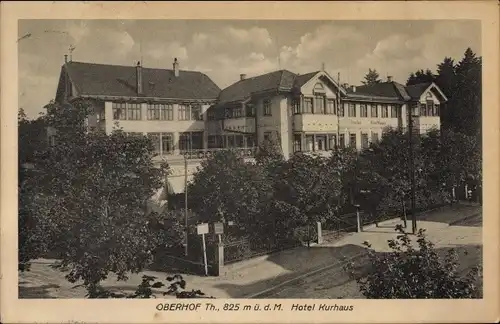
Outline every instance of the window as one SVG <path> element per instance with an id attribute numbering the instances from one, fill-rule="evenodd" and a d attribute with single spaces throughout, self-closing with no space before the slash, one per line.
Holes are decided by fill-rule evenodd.
<path id="1" fill-rule="evenodd" d="M 191 138 L 191 146 L 193 150 L 196 150 L 203 149 L 203 132 L 192 132 L 191 134 L 190 132 Z"/>
<path id="2" fill-rule="evenodd" d="M 361 146 L 363 149 L 368 148 L 369 144 L 368 135 L 367 133 L 361 133 Z"/>
<path id="3" fill-rule="evenodd" d="M 119 103 L 113 102 L 112 105 L 113 115 L 113 119 L 116 120 L 126 120 L 126 103 Z"/>
<path id="4" fill-rule="evenodd" d="M 233 108 L 232 117 L 234 118 L 238 118 L 242 117 L 243 109 L 242 107 L 235 107 Z"/>
<path id="5" fill-rule="evenodd" d="M 249 135 L 245 135 L 246 141 L 246 147 L 254 147 L 256 146 L 255 135 L 251 134 Z"/>
<path id="6" fill-rule="evenodd" d="M 173 134 L 171 133 L 162 133 L 161 138 L 161 154 L 172 154 L 174 149 Z"/>
<path id="7" fill-rule="evenodd" d="M 292 113 L 295 114 L 299 114 L 301 113 L 300 108 L 300 98 L 295 98 L 293 99 L 292 100 L 292 104 L 291 102 L 292 108 Z"/>
<path id="8" fill-rule="evenodd" d="M 349 143 L 350 147 L 355 148 L 356 146 L 356 135 L 355 133 L 351 133 L 349 136 Z"/>
<path id="9" fill-rule="evenodd" d="M 421 103 L 420 106 L 420 116 L 427 116 L 427 109 L 426 104 Z"/>
<path id="10" fill-rule="evenodd" d="M 338 144 L 340 148 L 345 148 L 345 134 L 339 134 L 339 144 Z"/>
<path id="11" fill-rule="evenodd" d="M 225 111 L 225 118 L 228 119 L 232 118 L 232 109 L 230 108 L 226 108 Z"/>
<path id="12" fill-rule="evenodd" d="M 179 150 L 182 152 L 186 152 L 186 151 L 203 149 L 203 132 L 184 132 L 179 134 Z"/>
<path id="13" fill-rule="evenodd" d="M 348 117 L 356 117 L 356 108 L 354 103 L 349 103 L 348 113 Z"/>
<path id="14" fill-rule="evenodd" d="M 388 118 L 388 106 L 384 104 L 385 105 L 381 105 L 381 117 L 384 118 Z"/>
<path id="15" fill-rule="evenodd" d="M 371 140 L 373 143 L 377 143 L 379 140 L 379 134 L 376 132 L 372 132 L 371 135 Z"/>
<path id="16" fill-rule="evenodd" d="M 180 133 L 179 136 L 179 141 L 178 146 L 179 144 L 179 149 L 181 152 L 185 152 L 190 150 L 191 149 L 190 140 L 190 133 Z"/>
<path id="17" fill-rule="evenodd" d="M 173 120 L 173 106 L 170 104 L 148 104 L 147 111 L 147 119 L 150 120 Z"/>
<path id="18" fill-rule="evenodd" d="M 304 102 L 303 113 L 307 114 L 311 114 L 312 112 L 313 99 L 311 98 L 304 98 Z"/>
<path id="19" fill-rule="evenodd" d="M 391 105 L 391 118 L 398 118 L 399 116 L 399 110 L 397 105 Z"/>
<path id="20" fill-rule="evenodd" d="M 434 116 L 435 116 L 439 117 L 440 115 L 440 106 L 439 104 L 435 104 L 434 107 L 435 111 L 434 112 Z"/>
<path id="21" fill-rule="evenodd" d="M 243 148 L 244 146 L 244 139 L 243 135 L 235 135 L 235 146 L 239 148 Z"/>
<path id="22" fill-rule="evenodd" d="M 178 120 L 190 120 L 190 106 L 184 104 L 180 104 L 178 107 Z"/>
<path id="23" fill-rule="evenodd" d="M 335 100 L 333 99 L 328 99 L 327 102 L 326 110 L 326 114 L 336 114 L 336 109 Z"/>
<path id="24" fill-rule="evenodd" d="M 419 115 L 418 111 L 419 113 L 419 105 L 418 103 L 415 103 L 411 104 L 411 115 L 413 116 L 417 116 Z"/>
<path id="25" fill-rule="evenodd" d="M 427 100 L 427 116 L 434 116 L 434 102 L 431 100 Z"/>
<path id="26" fill-rule="evenodd" d="M 314 113 L 319 114 L 325 114 L 325 100 L 324 96 L 316 96 L 315 99 Z"/>
<path id="27" fill-rule="evenodd" d="M 301 134 L 294 134 L 293 145 L 293 152 L 300 152 L 301 150 L 301 141 L 302 139 Z"/>
<path id="28" fill-rule="evenodd" d="M 344 105 L 340 104 L 338 108 L 338 116 L 340 117 L 344 117 Z"/>
<path id="29" fill-rule="evenodd" d="M 255 117 L 255 109 L 254 105 L 250 104 L 246 104 L 245 107 L 245 111 L 246 117 Z"/>
<path id="30" fill-rule="evenodd" d="M 306 144 L 305 151 L 314 151 L 314 139 L 313 135 L 306 135 Z"/>
<path id="31" fill-rule="evenodd" d="M 330 135 L 329 136 L 329 149 L 332 150 L 337 146 L 337 136 L 334 134 Z"/>
<path id="32" fill-rule="evenodd" d="M 201 106 L 202 105 L 196 104 L 191 107 L 191 119 L 194 120 L 203 120 L 203 116 Z"/>
<path id="33" fill-rule="evenodd" d="M 315 150 L 322 151 L 326 151 L 327 149 L 327 136 L 325 135 L 316 135 L 315 138 Z"/>
<path id="34" fill-rule="evenodd" d="M 373 104 L 371 106 L 371 117 L 378 117 L 378 114 L 377 105 Z"/>
<path id="35" fill-rule="evenodd" d="M 154 152 L 158 155 L 161 155 L 161 140 L 160 133 L 148 133 L 148 137 L 150 138 L 153 143 L 154 148 Z"/>
<path id="36" fill-rule="evenodd" d="M 141 120 L 141 105 L 137 103 L 129 103 L 131 104 L 127 104 L 128 117 L 126 118 L 129 120 Z"/>
<path id="37" fill-rule="evenodd" d="M 227 135 L 226 140 L 227 138 L 227 147 L 230 148 L 234 148 L 235 146 L 235 140 L 234 135 Z"/>
<path id="38" fill-rule="evenodd" d="M 147 136 L 152 140 L 154 147 L 155 154 L 162 155 L 172 154 L 174 150 L 173 134 L 171 133 L 148 133 Z M 142 133 L 130 133 L 131 136 L 135 136 L 142 135 Z"/>
<path id="39" fill-rule="evenodd" d="M 271 104 L 270 100 L 265 100 L 263 101 L 263 105 L 264 115 L 267 116 L 271 116 Z"/>
<path id="40" fill-rule="evenodd" d="M 360 117 L 366 117 L 368 116 L 367 109 L 367 108 L 366 104 L 361 104 L 360 107 Z"/>

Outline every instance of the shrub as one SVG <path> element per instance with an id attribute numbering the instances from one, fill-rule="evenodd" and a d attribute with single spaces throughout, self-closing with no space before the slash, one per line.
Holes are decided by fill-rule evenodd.
<path id="1" fill-rule="evenodd" d="M 417 235 L 417 248 L 413 245 L 410 237 L 399 224 L 395 229 L 400 233 L 396 239 L 390 240 L 388 244 L 392 251 L 384 254 L 375 252 L 367 241 L 363 244 L 369 249 L 369 266 L 356 273 L 351 263 L 348 267 L 352 275 L 356 280 L 363 295 L 368 298 L 377 299 L 458 298 L 479 298 L 482 290 L 475 284 L 481 277 L 480 267 L 473 267 L 465 276 L 458 271 L 458 260 L 455 249 L 450 249 L 444 258 L 440 257 L 432 242 L 426 239 L 425 230 L 420 229 Z"/>

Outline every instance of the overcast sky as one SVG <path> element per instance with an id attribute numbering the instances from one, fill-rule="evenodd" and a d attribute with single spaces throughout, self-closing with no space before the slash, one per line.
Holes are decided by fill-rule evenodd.
<path id="1" fill-rule="evenodd" d="M 460 61 L 466 48 L 470 47 L 481 56 L 480 21 L 276 21 L 222 20 L 20 20 L 19 25 L 19 38 L 31 32 L 31 37 L 19 40 L 19 104 L 30 117 L 36 117 L 46 103 L 54 98 L 61 66 L 70 43 L 76 47 L 73 53 L 73 61 L 126 65 L 132 65 L 142 58 L 144 66 L 171 69 L 173 58 L 178 57 L 181 69 L 196 70 L 206 73 L 217 84 L 223 88 L 238 80 L 240 72 L 252 76 L 282 68 L 298 73 L 320 70 L 323 62 L 327 71 L 334 76 L 341 72 L 341 82 L 359 85 L 369 68 L 376 69 L 384 79 L 389 74 L 398 82 L 405 83 L 409 73 L 418 69 L 432 68 L 433 72 L 446 55 Z"/>

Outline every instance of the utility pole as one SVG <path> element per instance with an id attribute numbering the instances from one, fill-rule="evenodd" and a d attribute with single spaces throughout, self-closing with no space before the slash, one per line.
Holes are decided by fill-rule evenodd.
<path id="1" fill-rule="evenodd" d="M 413 112 L 412 114 L 413 107 L 409 107 L 409 122 L 408 126 L 409 130 L 409 171 L 411 183 L 411 206 L 412 228 L 412 234 L 416 234 L 417 229 L 416 218 L 416 209 L 415 205 L 416 201 L 415 174 L 414 155 L 413 142 Z"/>
<path id="2" fill-rule="evenodd" d="M 185 256 L 188 256 L 188 192 L 187 194 L 188 188 L 187 181 L 188 175 L 187 168 L 188 164 L 187 161 L 187 157 L 184 153 L 184 164 L 185 170 L 184 174 L 185 194 L 185 206 L 184 210 L 185 214 Z"/>

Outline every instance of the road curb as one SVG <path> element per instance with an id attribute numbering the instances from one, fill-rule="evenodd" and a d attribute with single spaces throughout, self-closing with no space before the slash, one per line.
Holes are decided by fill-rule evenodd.
<path id="1" fill-rule="evenodd" d="M 335 263 L 331 264 L 309 271 L 298 276 L 287 280 L 257 293 L 256 293 L 242 297 L 243 298 L 257 298 L 261 295 L 263 295 L 286 285 L 292 283 L 308 276 L 313 275 L 319 272 L 343 265 L 347 262 L 361 257 L 367 255 L 366 253 L 361 253 L 340 262 Z"/>

